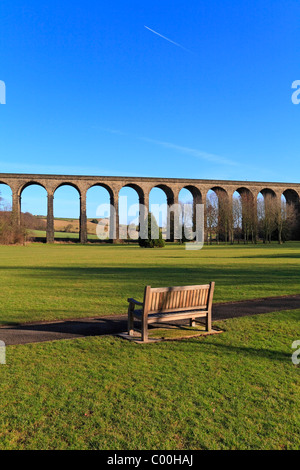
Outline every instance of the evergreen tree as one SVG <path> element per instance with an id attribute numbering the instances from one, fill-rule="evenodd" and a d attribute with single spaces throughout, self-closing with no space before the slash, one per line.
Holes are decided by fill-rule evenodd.
<path id="1" fill-rule="evenodd" d="M 159 228 L 156 220 L 154 215 L 150 213 L 148 215 L 148 238 L 146 239 L 139 238 L 139 243 L 140 247 L 149 248 L 158 248 L 163 247 L 165 246 L 165 242 L 162 237 L 162 232 Z M 158 238 L 152 238 L 154 233 L 158 234 Z"/>

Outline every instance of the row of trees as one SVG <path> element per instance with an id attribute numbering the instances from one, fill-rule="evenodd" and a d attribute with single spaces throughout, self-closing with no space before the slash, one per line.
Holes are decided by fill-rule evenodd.
<path id="1" fill-rule="evenodd" d="M 279 204 L 277 199 L 270 194 L 266 194 L 263 198 L 259 198 L 256 202 L 250 193 L 244 193 L 238 197 L 234 197 L 231 204 L 226 193 L 222 191 L 217 191 L 208 195 L 207 199 L 206 216 L 206 238 L 208 243 L 223 241 L 233 243 L 238 242 L 251 243 L 256 243 L 258 239 L 262 239 L 264 243 L 270 242 L 275 239 L 282 243 L 290 238 L 294 232 L 297 226 L 299 215 L 298 211 L 294 204 L 281 200 Z"/>
<path id="2" fill-rule="evenodd" d="M 250 193 L 245 192 L 238 197 L 233 197 L 232 203 L 225 192 L 216 190 L 207 196 L 205 237 L 208 243 L 224 241 L 231 243 L 255 243 L 261 238 L 265 244 L 275 239 L 282 243 L 292 237 L 299 225 L 299 208 L 292 203 L 287 203 L 285 199 L 280 202 L 269 193 L 255 201 Z M 29 230 L 46 230 L 46 222 L 29 213 L 21 213 L 21 225 L 17 220 L 11 210 L 0 196 L 0 244 L 24 243 Z M 193 205 L 190 203 L 190 210 L 182 211 L 187 219 L 183 221 L 191 231 L 193 227 Z M 148 240 L 150 245 L 163 246 L 161 230 L 158 230 L 159 238 L 155 244 L 149 235 Z M 157 224 L 154 217 L 149 214 L 148 224 Z M 140 240 L 141 246 L 147 246 L 146 242 Z M 186 230 L 182 234 L 185 241 Z"/>

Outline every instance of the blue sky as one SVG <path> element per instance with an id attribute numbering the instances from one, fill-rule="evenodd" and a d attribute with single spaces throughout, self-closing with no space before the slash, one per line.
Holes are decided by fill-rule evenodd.
<path id="1" fill-rule="evenodd" d="M 188 1 L 168 0 L 120 1 L 108 2 L 87 0 L 15 1 L 2 0 L 0 7 L 0 79 L 6 82 L 6 105 L 0 105 L 0 172 L 7 172 L 142 176 L 283 181 L 299 182 L 299 144 L 296 138 L 300 122 L 300 107 L 291 103 L 292 82 L 300 78 L 299 56 L 300 28 L 300 1 L 256 0 L 192 0 Z M 24 203 L 29 211 L 42 212 L 32 187 Z M 64 189 L 60 197 L 62 202 L 72 201 L 70 189 Z M 96 195 L 90 201 L 95 205 Z"/>

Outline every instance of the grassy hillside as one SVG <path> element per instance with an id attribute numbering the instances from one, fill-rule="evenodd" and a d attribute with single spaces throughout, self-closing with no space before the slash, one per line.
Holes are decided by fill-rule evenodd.
<path id="1" fill-rule="evenodd" d="M 54 229 L 56 233 L 54 237 L 63 237 L 63 235 L 58 235 L 61 233 L 68 235 L 67 231 L 72 234 L 79 234 L 79 220 L 70 218 L 54 218 Z M 88 234 L 96 236 L 96 230 L 97 224 L 91 221 L 96 219 L 87 219 L 87 228 Z M 42 232 L 36 233 L 39 231 L 32 232 L 37 236 L 45 236 L 47 232 Z M 39 216 L 38 218 L 46 223 L 48 218 Z M 107 219 L 103 219 L 102 223 L 105 223 Z"/>
<path id="2" fill-rule="evenodd" d="M 79 219 L 63 218 L 55 218 L 54 221 L 55 239 L 66 238 L 75 239 L 79 239 Z M 87 229 L 88 239 L 95 240 L 93 239 L 98 239 L 96 232 L 98 223 L 95 223 L 96 220 L 102 225 L 108 236 L 108 229 L 105 225 L 108 223 L 108 219 L 102 218 L 103 219 L 87 219 Z M 46 230 L 37 230 L 29 229 L 29 236 L 46 238 Z M 120 224 L 120 235 L 123 239 L 127 237 L 127 229 L 126 225 Z M 44 216 L 34 216 L 39 220 L 46 224 L 47 220 Z"/>

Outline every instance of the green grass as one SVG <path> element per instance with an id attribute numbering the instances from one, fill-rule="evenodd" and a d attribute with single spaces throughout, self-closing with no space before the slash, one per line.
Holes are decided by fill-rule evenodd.
<path id="1" fill-rule="evenodd" d="M 228 320 L 217 325 L 226 331 L 218 335 L 180 341 L 140 345 L 112 337 L 98 337 L 19 346 L 7 347 L 7 365 L 0 366 L 1 397 L 0 406 L 0 449 L 190 449 L 300 449 L 300 369 L 291 362 L 292 342 L 299 338 L 299 310 Z"/>
<path id="2" fill-rule="evenodd" d="M 206 283 L 212 280 L 216 281 L 214 301 L 231 301 L 299 293 L 300 269 L 300 243 L 288 243 L 281 246 L 277 244 L 251 246 L 210 246 L 198 251 L 186 251 L 183 246 L 168 245 L 163 249 L 142 249 L 137 246 L 121 245 L 57 245 L 32 244 L 25 246 L 0 246 L 0 295 L 1 307 L 0 324 L 16 323 L 30 321 L 51 320 L 127 313 L 127 297 L 142 299 L 144 285 L 161 286 L 196 284 Z"/>
<path id="3" fill-rule="evenodd" d="M 7 347 L 7 365 L 0 365 L 1 398 L 0 403 L 0 449 L 257 449 L 300 449 L 300 380 L 299 367 L 291 364 L 292 342 L 300 339 L 299 322 L 300 310 L 239 318 L 216 323 L 224 332 L 217 335 L 140 345 L 111 336 L 57 341 L 47 343 Z M 142 298 L 144 285 L 161 286 L 195 284 L 216 280 L 215 301 L 227 301 L 299 293 L 300 267 L 300 243 L 289 243 L 282 246 L 211 246 L 199 251 L 187 251 L 181 246 L 168 246 L 161 250 L 147 250 L 134 246 L 39 244 L 9 247 L 0 246 L 1 324 L 125 313 L 127 296 Z M 175 333 L 161 330 L 155 333 L 170 337 Z"/>

